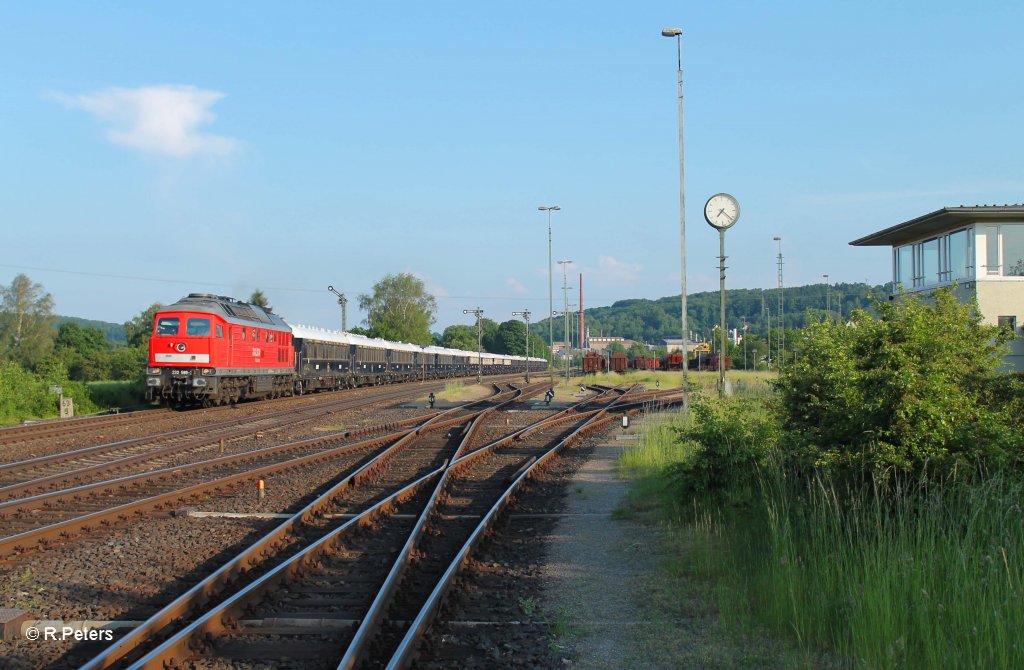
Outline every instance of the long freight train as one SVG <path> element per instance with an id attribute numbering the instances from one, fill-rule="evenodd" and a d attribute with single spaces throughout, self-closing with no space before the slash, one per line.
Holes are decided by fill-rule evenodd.
<path id="1" fill-rule="evenodd" d="M 476 374 L 479 363 L 477 353 L 434 346 L 426 347 L 288 323 L 275 314 L 261 307 L 222 296 L 194 293 L 157 312 L 150 342 L 147 372 L 147 399 L 170 404 L 226 404 L 244 399 L 267 398 L 323 390 Z M 545 359 L 484 353 L 482 357 L 483 374 L 501 374 L 546 369 Z"/>

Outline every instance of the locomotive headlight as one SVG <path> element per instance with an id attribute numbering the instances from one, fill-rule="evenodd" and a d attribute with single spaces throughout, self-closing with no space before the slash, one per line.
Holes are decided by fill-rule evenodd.
<path id="1" fill-rule="evenodd" d="M 206 368 L 202 369 L 202 374 L 205 375 L 211 376 L 216 374 L 216 370 L 211 368 Z"/>
<path id="2" fill-rule="evenodd" d="M 157 375 L 161 374 L 161 368 L 157 367 L 148 367 L 147 370 L 147 374 L 152 375 Z"/>

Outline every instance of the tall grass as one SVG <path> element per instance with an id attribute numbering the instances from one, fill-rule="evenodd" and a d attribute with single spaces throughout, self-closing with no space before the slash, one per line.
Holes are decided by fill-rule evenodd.
<path id="1" fill-rule="evenodd" d="M 681 415 L 662 416 L 645 423 L 640 442 L 623 448 L 619 473 L 636 479 L 630 504 L 633 510 L 656 509 L 672 521 L 670 532 L 685 538 L 687 570 L 712 584 L 723 619 L 742 629 L 766 626 L 792 638 L 811 658 L 823 651 L 839 665 L 863 668 L 1024 668 L 1024 481 L 1019 474 L 976 475 L 948 481 L 929 480 L 850 489 L 819 475 L 797 475 L 783 466 L 775 450 L 757 466 L 750 498 L 727 491 L 705 497 L 681 494 L 679 472 L 700 459 L 734 453 L 745 439 L 740 423 L 748 427 L 761 415 L 738 407 L 751 401 L 736 400 L 736 411 L 717 406 L 705 425 L 685 424 Z M 735 443 L 727 450 L 702 443 L 715 440 Z M 764 453 L 765 444 L 745 444 L 750 451 Z"/>
<path id="2" fill-rule="evenodd" d="M 912 487 L 872 488 L 856 491 L 841 490 L 823 478 L 797 481 L 775 465 L 760 473 L 761 496 L 750 509 L 726 512 L 693 507 L 686 523 L 689 534 L 702 538 L 693 560 L 696 573 L 719 583 L 720 607 L 733 622 L 752 620 L 793 636 L 805 650 L 830 650 L 856 668 L 1024 668 L 1024 526 L 1020 523 L 1024 484 L 1013 476 L 999 475 L 983 480 L 937 484 L 923 481 Z"/>

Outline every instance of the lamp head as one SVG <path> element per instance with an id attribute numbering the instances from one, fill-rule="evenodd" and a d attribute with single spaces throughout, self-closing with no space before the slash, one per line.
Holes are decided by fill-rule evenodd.
<path id="1" fill-rule="evenodd" d="M 682 34 L 682 30 L 678 28 L 667 28 L 662 30 L 661 35 L 667 37 L 677 37 Z"/>
<path id="2" fill-rule="evenodd" d="M 334 291 L 334 287 L 331 285 L 329 285 L 328 288 L 328 290 L 333 292 Z"/>

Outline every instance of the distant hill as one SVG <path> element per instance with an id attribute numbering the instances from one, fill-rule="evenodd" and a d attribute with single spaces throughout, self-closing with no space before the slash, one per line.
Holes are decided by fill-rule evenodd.
<path id="1" fill-rule="evenodd" d="M 103 332 L 105 337 L 108 342 L 118 342 L 122 343 L 126 342 L 126 334 L 123 325 L 107 322 L 76 317 L 62 316 L 56 316 L 56 328 L 65 323 L 74 323 L 84 328 L 92 328 L 97 329 Z"/>
<path id="2" fill-rule="evenodd" d="M 655 300 L 633 299 L 619 301 L 608 307 L 587 308 L 585 316 L 586 325 L 591 335 L 617 336 L 649 343 L 656 343 L 663 338 L 678 338 L 680 334 L 680 296 L 670 296 Z M 777 328 L 779 289 L 726 289 L 726 318 L 729 329 L 748 324 L 751 332 L 761 334 L 766 331 L 769 312 L 772 327 Z M 826 307 L 826 288 L 824 283 L 784 288 L 784 319 L 786 328 L 801 328 L 812 319 L 824 317 Z M 869 296 L 887 296 L 891 287 L 887 284 L 874 286 L 862 283 L 834 284 L 830 289 L 831 313 L 848 317 L 854 309 L 869 309 L 873 302 Z M 709 335 L 719 320 L 720 300 L 718 291 L 694 293 L 688 296 L 688 327 L 695 334 Z M 548 330 L 547 319 L 530 326 L 532 330 L 546 339 Z M 563 339 L 562 320 L 555 318 L 554 325 L 556 341 Z"/>

